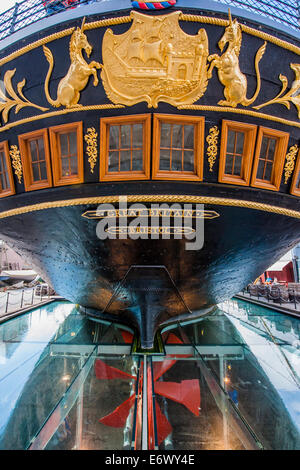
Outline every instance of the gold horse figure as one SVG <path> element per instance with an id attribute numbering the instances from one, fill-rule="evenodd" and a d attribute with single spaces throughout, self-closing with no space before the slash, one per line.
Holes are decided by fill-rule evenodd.
<path id="1" fill-rule="evenodd" d="M 221 56 L 214 54 L 209 56 L 207 60 L 211 62 L 208 72 L 208 78 L 211 78 L 212 74 L 213 68 L 217 66 L 219 79 L 224 87 L 224 93 L 226 100 L 222 100 L 217 103 L 223 106 L 227 106 L 236 107 L 239 103 L 247 107 L 255 101 L 259 93 L 261 85 L 260 73 L 258 65 L 266 49 L 266 41 L 258 50 L 255 57 L 255 67 L 257 79 L 257 85 L 255 93 L 251 99 L 247 99 L 247 81 L 246 77 L 241 71 L 239 65 L 239 57 L 242 40 L 242 30 L 236 18 L 233 22 L 229 9 L 229 25 L 225 28 L 225 32 L 218 44 L 221 53 L 228 42 L 228 47 L 225 53 Z"/>
<path id="2" fill-rule="evenodd" d="M 93 48 L 88 42 L 87 37 L 84 33 L 84 18 L 81 28 L 78 27 L 72 34 L 69 47 L 71 63 L 67 74 L 59 83 L 57 91 L 57 99 L 53 100 L 50 95 L 49 90 L 49 83 L 54 64 L 54 61 L 52 53 L 49 48 L 43 45 L 43 50 L 47 60 L 50 64 L 44 87 L 47 100 L 52 106 L 57 107 L 62 105 L 68 108 L 79 106 L 82 106 L 78 102 L 80 98 L 80 93 L 87 85 L 90 75 L 93 75 L 94 79 L 93 84 L 97 86 L 99 81 L 96 70 L 102 67 L 97 61 L 92 61 L 89 65 L 83 57 L 82 50 L 84 50 L 89 58 Z"/>

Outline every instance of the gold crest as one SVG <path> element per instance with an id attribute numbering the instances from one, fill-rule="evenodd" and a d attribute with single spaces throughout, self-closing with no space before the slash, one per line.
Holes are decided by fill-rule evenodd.
<path id="1" fill-rule="evenodd" d="M 139 102 L 146 101 L 149 107 L 157 108 L 158 102 L 163 101 L 175 106 L 186 104 L 192 104 L 202 96 L 206 90 L 208 80 L 207 71 L 208 41 L 205 29 L 200 29 L 197 35 L 191 36 L 182 31 L 179 25 L 180 10 L 167 15 L 151 16 L 132 11 L 133 22 L 131 27 L 125 34 L 115 35 L 109 28 L 104 35 L 102 49 L 103 65 L 101 76 L 106 93 L 112 102 L 116 104 L 133 105 Z"/>

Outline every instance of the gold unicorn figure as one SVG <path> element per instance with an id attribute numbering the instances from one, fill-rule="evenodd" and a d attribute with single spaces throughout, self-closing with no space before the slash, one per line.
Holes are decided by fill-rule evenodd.
<path id="1" fill-rule="evenodd" d="M 99 82 L 97 75 L 97 69 L 101 69 L 101 65 L 97 62 L 93 60 L 89 65 L 83 57 L 82 52 L 83 49 L 89 58 L 93 48 L 88 42 L 87 37 L 84 33 L 84 29 L 85 17 L 80 28 L 78 27 L 72 34 L 69 47 L 71 63 L 68 72 L 64 78 L 62 78 L 58 86 L 57 93 L 57 99 L 53 100 L 50 95 L 49 90 L 49 83 L 54 64 L 54 61 L 52 53 L 49 48 L 43 45 L 43 50 L 47 60 L 50 64 L 44 87 L 47 100 L 52 106 L 57 107 L 62 105 L 68 108 L 79 106 L 82 106 L 78 102 L 80 98 L 80 93 L 87 85 L 90 75 L 93 75 L 94 79 L 93 83 L 96 87 Z"/>
<path id="2" fill-rule="evenodd" d="M 255 67 L 257 79 L 257 85 L 255 93 L 251 99 L 247 99 L 247 78 L 241 71 L 239 65 L 239 57 L 242 40 L 242 32 L 241 27 L 235 18 L 233 22 L 229 8 L 228 12 L 229 18 L 229 25 L 225 28 L 225 32 L 218 44 L 221 53 L 228 42 L 228 48 L 222 56 L 215 54 L 209 56 L 207 60 L 211 62 L 208 72 L 208 78 L 211 78 L 212 74 L 213 68 L 217 66 L 219 79 L 224 87 L 224 95 L 226 99 L 217 103 L 223 106 L 227 106 L 236 107 L 239 103 L 247 107 L 255 101 L 260 91 L 261 83 L 260 74 L 258 65 L 266 49 L 266 41 L 258 50 L 255 57 Z"/>

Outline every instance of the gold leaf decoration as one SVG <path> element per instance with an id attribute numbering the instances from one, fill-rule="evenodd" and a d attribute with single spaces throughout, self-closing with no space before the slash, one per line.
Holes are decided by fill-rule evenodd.
<path id="1" fill-rule="evenodd" d="M 15 113 L 18 114 L 19 110 L 25 107 L 33 107 L 43 111 L 47 111 L 48 109 L 34 104 L 25 97 L 23 93 L 23 88 L 26 82 L 25 78 L 17 84 L 17 93 L 13 90 L 12 79 L 15 74 L 16 69 L 12 70 L 9 70 L 5 73 L 4 78 L 4 83 L 5 91 L 0 88 L 0 114 L 1 112 L 4 123 L 8 123 L 8 116 L 11 109 L 15 106 Z M 6 96 L 8 93 L 9 97 Z"/>
<path id="2" fill-rule="evenodd" d="M 298 151 L 298 145 L 296 144 L 291 147 L 290 147 L 289 151 L 286 156 L 286 161 L 284 169 L 285 175 L 285 179 L 284 183 L 287 184 L 288 180 L 290 177 L 294 169 L 295 163 L 296 155 Z"/>
<path id="3" fill-rule="evenodd" d="M 284 96 L 284 93 L 288 86 L 288 81 L 287 77 L 281 74 L 280 73 L 279 78 L 282 83 L 282 88 L 279 94 L 273 99 L 267 102 L 260 105 L 253 107 L 256 109 L 260 109 L 264 107 L 275 103 L 284 105 L 288 109 L 290 109 L 290 103 L 293 103 L 297 109 L 298 113 L 298 117 L 300 120 L 300 64 L 292 64 L 291 62 L 290 67 L 295 73 L 295 79 L 292 84 L 291 88 Z"/>
<path id="4" fill-rule="evenodd" d="M 22 180 L 22 173 L 23 175 L 22 169 L 22 165 L 21 161 L 20 152 L 17 146 L 16 145 L 12 145 L 10 149 L 10 156 L 12 160 L 12 165 L 14 169 L 15 175 L 17 176 L 19 184 Z"/>
<path id="5" fill-rule="evenodd" d="M 206 138 L 206 140 L 209 144 L 207 150 L 208 159 L 209 165 L 210 166 L 209 171 L 211 172 L 213 171 L 213 167 L 216 159 L 217 153 L 218 139 L 219 131 L 217 127 L 218 126 L 215 126 L 211 128 L 210 127 L 209 134 Z"/>
<path id="6" fill-rule="evenodd" d="M 95 129 L 96 128 L 92 127 L 87 129 L 87 133 L 84 138 L 87 143 L 87 146 L 86 151 L 88 155 L 89 156 L 88 161 L 90 165 L 90 170 L 92 174 L 94 172 L 94 168 L 97 160 L 97 153 L 98 155 L 97 148 L 97 140 L 98 134 Z"/>

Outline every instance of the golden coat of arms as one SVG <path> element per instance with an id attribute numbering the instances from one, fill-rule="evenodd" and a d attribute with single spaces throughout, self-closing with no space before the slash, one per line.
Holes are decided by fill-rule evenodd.
<path id="1" fill-rule="evenodd" d="M 104 34 L 102 49 L 103 64 L 101 76 L 106 93 L 112 102 L 116 104 L 132 105 L 145 100 L 149 107 L 157 107 L 159 101 L 163 101 L 175 106 L 193 103 L 203 95 L 207 87 L 208 78 L 207 73 L 208 41 L 205 29 L 200 29 L 197 35 L 192 36 L 185 33 L 179 26 L 179 16 L 181 12 L 177 11 L 168 15 L 156 16 L 150 16 L 131 11 L 133 22 L 130 29 L 124 34 L 116 35 L 109 28 Z"/>

